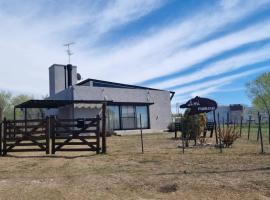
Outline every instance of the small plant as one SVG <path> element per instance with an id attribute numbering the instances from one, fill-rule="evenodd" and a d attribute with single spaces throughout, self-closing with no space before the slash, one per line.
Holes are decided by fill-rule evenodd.
<path id="1" fill-rule="evenodd" d="M 236 139 L 240 137 L 240 135 L 238 131 L 237 131 L 232 127 L 227 127 L 229 128 L 220 129 L 219 128 L 218 133 L 220 137 L 221 141 L 224 145 L 226 147 L 230 147 Z"/>

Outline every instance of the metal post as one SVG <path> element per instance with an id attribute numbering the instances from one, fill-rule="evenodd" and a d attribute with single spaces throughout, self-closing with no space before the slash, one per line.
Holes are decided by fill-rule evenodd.
<path id="1" fill-rule="evenodd" d="M 225 127 L 225 121 L 223 116 L 223 131 Z"/>
<path id="2" fill-rule="evenodd" d="M 175 134 L 175 139 L 177 139 L 177 133 L 176 122 L 174 122 Z"/>
<path id="3" fill-rule="evenodd" d="M 242 126 L 243 120 L 243 116 L 241 116 L 240 127 L 240 138 L 242 134 Z"/>
<path id="4" fill-rule="evenodd" d="M 140 116 L 140 128 L 141 138 L 141 142 L 142 154 L 144 154 L 144 148 L 143 139 L 142 126 L 141 117 L 141 113 Z"/>
<path id="5" fill-rule="evenodd" d="M 248 141 L 250 137 L 250 133 L 251 119 L 251 114 L 249 117 L 248 131 Z"/>
<path id="6" fill-rule="evenodd" d="M 227 127 L 229 127 L 229 112 L 227 112 Z"/>
<path id="7" fill-rule="evenodd" d="M 213 111 L 214 119 L 214 124 L 215 134 L 216 140 L 216 144 L 218 144 L 217 131 L 217 126 L 216 121 L 215 110 Z"/>
<path id="8" fill-rule="evenodd" d="M 259 125 L 260 112 L 258 112 L 258 124 L 257 137 L 257 141 L 259 141 L 259 133 L 260 123 Z"/>
<path id="9" fill-rule="evenodd" d="M 103 103 L 102 108 L 102 153 L 106 153 L 106 103 Z"/>

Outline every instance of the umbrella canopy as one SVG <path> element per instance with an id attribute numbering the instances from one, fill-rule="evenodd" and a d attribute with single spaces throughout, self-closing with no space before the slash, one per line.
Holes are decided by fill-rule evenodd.
<path id="1" fill-rule="evenodd" d="M 190 114 L 191 114 L 208 113 L 208 112 L 216 110 L 217 106 L 217 103 L 213 100 L 206 98 L 204 98 L 196 96 L 196 97 L 191 99 L 184 104 L 179 107 L 182 108 L 189 108 L 191 109 L 189 113 Z"/>

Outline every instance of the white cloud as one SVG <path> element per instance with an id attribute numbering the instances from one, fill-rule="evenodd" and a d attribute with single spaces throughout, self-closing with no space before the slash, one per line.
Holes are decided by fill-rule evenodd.
<path id="1" fill-rule="evenodd" d="M 257 10 L 262 4 L 247 3 L 231 10 L 226 10 L 218 9 L 213 12 L 207 10 L 179 23 L 174 23 L 171 25 L 158 29 L 149 35 L 145 35 L 139 38 L 130 41 L 125 41 L 111 48 L 103 49 L 95 49 L 92 54 L 87 57 L 81 57 L 80 60 L 86 60 L 79 65 L 83 65 L 86 63 L 87 67 L 92 69 L 91 66 L 94 66 L 98 69 L 91 72 L 98 78 L 107 78 L 113 81 L 117 81 L 121 80 L 122 82 L 133 83 L 142 81 L 166 74 L 185 69 L 191 65 L 195 64 L 224 51 L 237 47 L 246 43 L 255 41 L 266 38 L 270 29 L 270 23 L 262 23 L 249 29 L 239 32 L 234 35 L 227 36 L 191 49 L 187 48 L 187 45 L 202 38 L 210 33 L 214 32 L 223 27 L 227 24 L 241 19 L 248 14 Z M 86 66 L 84 71 L 87 72 Z"/>
<path id="2" fill-rule="evenodd" d="M 145 1 L 141 0 L 131 1 L 121 0 L 109 1 L 76 1 L 63 3 L 58 1 L 16 1 L 0 1 L 0 22 L 1 30 L 0 35 L 1 73 L 0 84 L 1 88 L 11 88 L 15 91 L 32 93 L 42 95 L 48 93 L 48 66 L 54 63 L 66 63 L 66 58 L 62 44 L 74 39 L 78 43 L 74 47 L 75 55 L 72 59 L 74 64 L 78 65 L 80 71 L 84 77 L 91 77 L 114 81 L 132 83 L 141 81 L 181 69 L 185 68 L 190 63 L 195 63 L 208 58 L 218 53 L 251 41 L 255 41 L 265 37 L 265 33 L 254 32 L 254 37 L 248 35 L 246 40 L 242 39 L 242 43 L 237 41 L 245 35 L 239 35 L 238 39 L 228 38 L 223 40 L 224 46 L 212 43 L 212 51 L 202 46 L 196 51 L 185 54 L 188 45 L 222 28 L 228 24 L 242 19 L 251 13 L 255 12 L 267 3 L 266 1 L 246 1 L 239 6 L 232 6 L 232 9 L 227 9 L 223 6 L 207 9 L 190 16 L 185 19 L 177 19 L 168 25 L 161 27 L 157 26 L 150 30 L 146 30 L 132 38 L 113 45 L 100 48 L 92 45 L 94 41 L 103 39 L 103 35 L 144 16 L 163 5 L 166 0 L 153 0 Z M 207 52 L 201 56 L 199 52 Z"/>
<path id="3" fill-rule="evenodd" d="M 0 75 L 1 73 L 0 84 L 1 88 L 9 89 L 16 92 L 25 92 L 37 94 L 40 96 L 48 93 L 48 67 L 54 63 L 66 63 L 66 56 L 62 44 L 70 40 L 75 29 L 84 27 L 83 39 L 88 37 L 88 42 L 94 41 L 92 36 L 95 32 L 101 34 L 107 32 L 114 28 L 137 19 L 147 14 L 162 5 L 162 0 L 155 1 L 151 0 L 146 2 L 141 0 L 135 1 L 111 1 L 105 6 L 106 1 L 96 1 L 88 6 L 86 1 L 82 1 L 59 3 L 52 1 L 11 1 L 0 2 L 0 24 L 1 28 L 0 37 L 0 48 L 1 60 Z M 83 44 L 77 44 L 77 53 Z M 100 27 L 102 27 L 102 33 L 101 32 Z"/>
<path id="4" fill-rule="evenodd" d="M 191 83 L 194 81 L 202 80 L 202 79 L 218 75 L 235 70 L 239 69 L 240 68 L 247 68 L 247 66 L 253 64 L 266 60 L 270 58 L 270 47 L 268 44 L 268 46 L 248 52 L 244 52 L 243 54 L 236 55 L 232 57 L 227 58 L 220 61 L 215 62 L 206 66 L 205 67 L 198 70 L 190 73 L 186 75 L 180 76 L 176 78 L 171 79 L 164 82 L 151 85 L 153 87 L 165 88 L 183 84 Z"/>
<path id="5" fill-rule="evenodd" d="M 231 83 L 236 80 L 243 77 L 258 73 L 260 73 L 270 68 L 268 67 L 261 67 L 263 68 L 249 70 L 239 73 L 212 80 L 194 84 L 187 86 L 179 87 L 179 88 L 175 90 L 175 98 L 172 100 L 175 102 L 183 102 L 182 98 L 183 99 L 185 100 L 196 96 L 206 96 L 209 94 L 220 90 L 220 88 Z"/>

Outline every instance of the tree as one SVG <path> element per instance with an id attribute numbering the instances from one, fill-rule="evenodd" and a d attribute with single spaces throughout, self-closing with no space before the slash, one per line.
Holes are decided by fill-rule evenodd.
<path id="1" fill-rule="evenodd" d="M 12 96 L 10 92 L 4 91 L 0 91 L 0 122 L 3 121 L 4 115 L 5 111 L 6 113 L 7 108 L 9 108 L 11 103 L 11 98 Z"/>
<path id="2" fill-rule="evenodd" d="M 14 96 L 11 101 L 12 103 L 12 108 L 17 105 L 27 101 L 31 99 L 32 97 L 28 95 L 23 94 L 19 94 L 21 95 Z M 16 114 L 15 112 L 16 118 L 17 119 L 23 118 L 24 114 L 23 116 L 23 112 L 21 112 L 21 110 L 16 109 Z"/>
<path id="3" fill-rule="evenodd" d="M 269 144 L 270 142 L 270 72 L 266 73 L 264 73 L 252 81 L 247 84 L 247 91 L 248 95 L 251 99 L 253 104 L 258 110 L 262 110 L 267 112 L 268 113 L 269 129 Z"/>
<path id="4" fill-rule="evenodd" d="M 253 105 L 260 110 L 263 110 L 270 114 L 270 73 L 263 73 L 263 74 L 247 84 L 247 89 L 248 95 L 252 100 Z"/>

